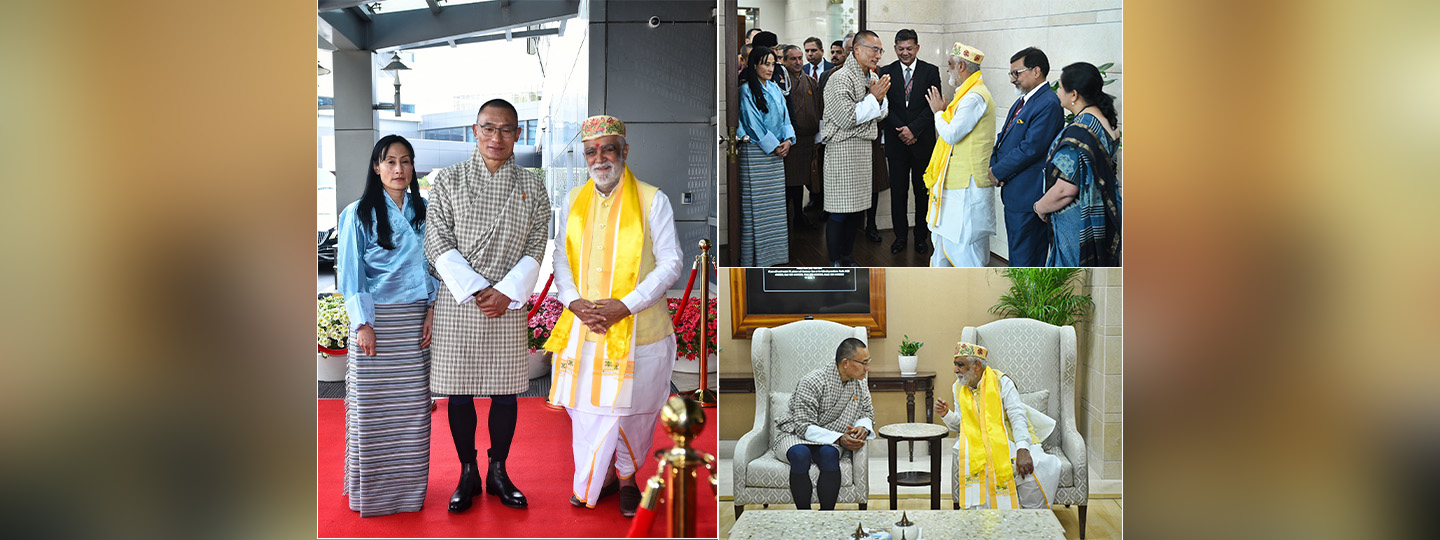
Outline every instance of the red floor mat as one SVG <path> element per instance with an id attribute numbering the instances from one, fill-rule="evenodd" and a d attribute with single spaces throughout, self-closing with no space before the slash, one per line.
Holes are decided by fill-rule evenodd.
<path id="1" fill-rule="evenodd" d="M 446 399 L 439 399 L 437 408 L 432 415 L 431 460 L 425 504 L 422 511 L 363 519 L 348 507 L 348 498 L 341 494 L 344 450 L 344 402 L 338 399 L 318 400 L 318 505 L 318 537 L 456 537 L 460 538 L 565 537 L 594 538 L 625 537 L 631 521 L 620 514 L 618 496 L 605 497 L 594 509 L 575 508 L 569 504 L 573 466 L 570 447 L 570 419 L 566 412 L 545 407 L 543 398 L 520 398 L 518 426 L 507 466 L 512 480 L 524 492 L 530 504 L 528 510 L 513 509 L 501 505 L 497 497 L 486 494 L 477 497 L 471 509 L 458 514 L 448 512 L 448 500 L 458 480 L 459 466 L 448 428 Z M 712 516 L 697 523 L 698 538 L 714 538 L 717 533 L 717 502 L 708 485 L 708 472 L 699 472 L 697 515 Z M 484 452 L 489 446 L 486 427 L 489 399 L 475 399 L 479 425 L 476 444 L 484 468 Z M 698 449 L 714 455 L 718 448 L 714 409 L 707 409 L 707 430 L 694 444 Z M 651 451 L 674 446 L 662 427 L 656 426 Z M 640 469 L 643 479 L 654 473 L 654 460 Z M 659 535 L 664 527 L 664 515 L 658 516 L 652 532 Z"/>

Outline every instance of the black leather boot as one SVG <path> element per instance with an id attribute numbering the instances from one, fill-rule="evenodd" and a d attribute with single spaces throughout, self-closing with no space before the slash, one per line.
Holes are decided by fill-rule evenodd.
<path id="1" fill-rule="evenodd" d="M 825 511 L 833 510 L 836 504 L 841 483 L 841 473 L 839 470 L 831 471 L 825 471 L 821 470 L 817 482 L 817 493 L 819 500 L 820 510 Z"/>
<path id="2" fill-rule="evenodd" d="M 791 473 L 790 478 L 790 489 L 792 497 L 797 509 L 802 510 L 809 510 L 811 506 L 812 484 L 808 474 Z"/>
<path id="3" fill-rule="evenodd" d="M 489 475 L 485 482 L 485 490 L 491 494 L 499 496 L 503 505 L 514 508 L 526 508 L 528 503 L 525 497 L 511 481 L 506 470 L 504 461 L 495 460 L 492 455 L 489 460 Z M 493 450 L 487 450 L 487 455 L 491 455 Z"/>
<path id="4" fill-rule="evenodd" d="M 478 470 L 478 466 L 475 461 L 462 463 L 462 469 L 458 486 L 451 498 L 449 504 L 449 512 L 461 512 L 469 508 L 472 504 L 472 497 L 481 493 L 482 483 Z"/>

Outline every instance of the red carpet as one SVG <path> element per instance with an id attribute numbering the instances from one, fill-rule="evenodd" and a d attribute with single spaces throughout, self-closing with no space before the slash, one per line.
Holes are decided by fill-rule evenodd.
<path id="1" fill-rule="evenodd" d="M 529 509 L 514 509 L 503 506 L 497 497 L 485 493 L 475 498 L 473 507 L 459 514 L 448 512 L 448 501 L 458 481 L 459 468 L 447 421 L 447 400 L 439 398 L 437 410 L 432 414 L 431 460 L 426 500 L 422 511 L 361 519 L 348 505 L 348 498 L 341 494 L 344 450 L 344 402 L 339 399 L 318 399 L 318 537 L 407 537 L 504 538 L 553 537 L 602 538 L 625 537 L 631 521 L 620 514 L 618 495 L 607 496 L 593 510 L 570 506 L 572 465 L 570 441 L 570 418 L 564 411 L 546 408 L 543 398 L 519 398 L 518 427 L 507 466 L 512 479 L 529 500 Z M 698 516 L 717 516 L 717 502 L 708 484 L 708 472 L 698 473 Z M 489 399 L 475 399 L 478 419 L 477 446 L 484 476 L 484 450 L 489 447 L 486 423 Z M 718 447 L 714 409 L 707 409 L 707 430 L 693 445 L 706 453 L 715 454 Z M 717 534 L 717 518 L 711 517 L 697 523 L 698 538 L 714 538 Z M 662 427 L 657 426 L 651 451 L 674 446 Z M 655 469 L 653 458 L 639 472 L 641 488 Z M 664 514 L 657 516 L 651 535 L 663 536 Z"/>

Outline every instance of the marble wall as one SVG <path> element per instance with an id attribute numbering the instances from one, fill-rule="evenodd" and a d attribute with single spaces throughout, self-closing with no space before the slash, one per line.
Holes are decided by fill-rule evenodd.
<path id="1" fill-rule="evenodd" d="M 1122 333 L 1122 269 L 1094 269 L 1089 271 L 1082 293 L 1091 295 L 1095 302 L 1095 310 L 1085 322 L 1077 326 L 1078 346 L 1080 350 L 1077 374 L 1077 427 L 1086 441 L 1089 466 L 1103 479 L 1122 479 L 1122 420 L 1123 416 Z"/>
<path id="2" fill-rule="evenodd" d="M 1118 0 L 1061 1 L 1057 0 L 872 0 L 867 3 L 867 27 L 879 34 L 887 49 L 882 63 L 894 62 L 894 34 L 903 27 L 917 31 L 921 48 L 920 59 L 945 68 L 945 52 L 957 40 L 980 49 L 988 55 L 981 69 L 997 102 L 997 123 L 1003 123 L 1005 114 L 1018 97 L 1008 83 L 1009 56 L 1026 47 L 1035 46 L 1046 52 L 1052 68 L 1048 80 L 1055 82 L 1063 65 L 1083 60 L 1097 65 L 1114 62 L 1107 75 L 1117 81 L 1105 88 L 1114 96 L 1123 121 L 1122 1 Z M 844 29 L 833 28 L 836 20 L 845 18 L 845 10 L 859 5 L 855 0 L 846 0 L 838 5 L 823 1 L 742 0 L 738 6 L 758 8 L 760 28 L 776 32 L 782 42 L 800 43 L 808 36 L 820 37 L 828 43 L 844 35 Z M 1002 213 L 997 213 L 997 235 L 992 238 L 991 251 L 1008 258 Z M 888 190 L 878 200 L 877 220 L 880 228 L 892 227 Z M 721 179 L 721 201 L 725 200 L 726 183 Z M 955 90 L 946 83 L 944 89 L 948 98 Z M 724 211 L 719 226 L 724 243 Z M 731 16 L 721 23 L 733 23 Z M 998 190 L 995 204 L 1001 204 Z M 720 35 L 729 36 L 731 31 L 722 31 Z M 913 217 L 913 200 L 909 210 Z"/>
<path id="3" fill-rule="evenodd" d="M 988 56 L 980 64 L 983 76 L 996 101 L 997 126 L 1002 125 L 1008 111 L 1018 96 L 1008 82 L 1009 57 L 1027 46 L 1036 46 L 1046 53 L 1051 66 L 1049 82 L 1057 82 L 1061 68 L 1073 62 L 1084 61 L 1097 65 L 1113 62 L 1114 66 L 1106 73 L 1116 81 L 1105 88 L 1114 97 L 1123 123 L 1122 1 L 1116 0 L 1061 1 L 1055 0 L 998 1 L 994 0 L 873 0 L 868 3 L 868 27 L 880 35 L 887 48 L 883 63 L 894 62 L 892 50 L 895 32 L 904 27 L 916 30 L 921 48 L 920 59 L 946 69 L 946 51 L 957 41 L 978 48 Z M 992 251 L 1002 256 L 1008 256 L 1002 214 L 997 212 L 997 235 L 992 238 Z M 879 201 L 880 228 L 890 224 L 888 192 Z M 952 96 L 955 89 L 946 82 L 943 88 L 946 97 Z M 996 206 L 1002 205 L 996 191 Z"/>

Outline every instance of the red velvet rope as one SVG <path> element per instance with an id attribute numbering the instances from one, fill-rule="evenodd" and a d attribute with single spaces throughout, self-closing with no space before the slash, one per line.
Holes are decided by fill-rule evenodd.
<path id="1" fill-rule="evenodd" d="M 674 325 L 678 326 L 688 306 L 688 301 L 698 270 L 698 266 L 692 263 L 692 271 L 690 275 L 683 295 L 679 304 L 675 315 L 672 321 Z"/>
<path id="2" fill-rule="evenodd" d="M 554 274 L 552 273 L 548 279 L 537 300 L 527 316 L 527 321 L 535 316 L 543 303 L 548 293 L 548 290 L 553 282 Z"/>
<path id="3" fill-rule="evenodd" d="M 642 506 L 637 509 L 636 514 L 632 520 L 632 524 L 627 534 L 627 538 L 642 538 L 649 537 L 649 533 L 655 517 L 656 512 Z"/>

